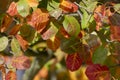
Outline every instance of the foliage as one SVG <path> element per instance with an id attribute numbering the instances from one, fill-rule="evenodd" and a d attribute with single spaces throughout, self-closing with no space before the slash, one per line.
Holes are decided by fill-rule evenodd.
<path id="1" fill-rule="evenodd" d="M 0 62 L 0 71 L 2 74 L 2 79 L 11 80 L 18 80 L 23 77 L 23 80 L 32 80 L 37 77 L 34 76 L 39 73 L 39 77 L 45 78 L 48 74 L 49 70 L 51 72 L 57 69 L 61 69 L 60 66 L 66 66 L 69 71 L 75 71 L 79 70 L 82 66 L 86 66 L 85 73 L 89 80 L 109 80 L 113 79 L 118 80 L 120 79 L 120 75 L 119 71 L 120 67 L 120 14 L 120 3 L 115 0 L 103 0 L 105 1 L 99 0 L 17 0 L 19 1 L 5 2 L 1 2 L 5 4 L 0 8 L 0 57 L 1 61 Z M 2 7 L 9 5 L 8 9 L 6 11 L 6 7 Z M 43 74 L 45 70 L 46 74 Z M 25 78 L 23 75 L 25 72 Z M 65 58 L 65 62 L 64 59 L 62 59 Z"/>

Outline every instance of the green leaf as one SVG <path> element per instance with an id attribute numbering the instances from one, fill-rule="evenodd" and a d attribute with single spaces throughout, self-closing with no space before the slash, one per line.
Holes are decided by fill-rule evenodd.
<path id="1" fill-rule="evenodd" d="M 75 17 L 67 15 L 65 16 L 64 17 L 63 26 L 66 31 L 72 36 L 78 36 L 78 35 L 80 31 L 80 25 L 78 21 L 77 21 Z"/>
<path id="2" fill-rule="evenodd" d="M 116 11 L 120 14 L 120 4 L 116 4 L 113 6 L 115 10 Z"/>
<path id="3" fill-rule="evenodd" d="M 19 0 L 19 2 L 17 4 L 17 10 L 19 14 L 23 17 L 26 17 L 29 13 L 30 7 L 28 3 L 27 4 L 27 0 Z"/>
<path id="4" fill-rule="evenodd" d="M 25 37 L 23 38 L 29 42 L 32 42 L 35 37 L 35 30 L 29 25 L 26 24 L 24 25 L 20 28 L 20 35 L 23 37 Z"/>
<path id="5" fill-rule="evenodd" d="M 6 50 L 4 49 L 7 47 L 8 43 L 8 38 L 4 36 L 0 37 L 0 51 Z"/>
<path id="6" fill-rule="evenodd" d="M 69 54 L 74 53 L 79 51 L 80 44 L 79 40 L 74 38 L 75 37 L 72 37 L 68 39 L 64 39 L 61 41 L 61 45 L 60 46 L 62 51 L 63 51 Z"/>
<path id="7" fill-rule="evenodd" d="M 101 46 L 97 48 L 93 54 L 92 59 L 93 63 L 98 64 L 103 64 L 107 57 L 108 51 L 104 46 Z"/>
<path id="8" fill-rule="evenodd" d="M 49 0 L 48 4 L 47 5 L 47 10 L 50 11 L 54 10 L 55 9 L 59 8 L 59 4 L 60 4 L 59 0 Z M 43 0 L 43 1 L 44 1 L 45 0 Z"/>
<path id="9" fill-rule="evenodd" d="M 94 24 L 92 23 L 94 20 L 93 14 L 92 16 L 90 13 L 90 16 L 86 10 L 81 11 L 83 12 L 83 16 L 81 21 L 81 25 L 82 29 L 86 29 L 86 28 L 90 27 L 90 25 Z"/>
<path id="10" fill-rule="evenodd" d="M 62 13 L 62 10 L 58 8 L 59 9 L 55 9 L 51 11 L 50 10 L 50 15 L 56 19 L 58 19 Z"/>
<path id="11" fill-rule="evenodd" d="M 21 52 L 21 49 L 19 43 L 16 38 L 13 38 L 11 42 L 11 49 L 13 53 L 14 56 L 19 56 Z"/>

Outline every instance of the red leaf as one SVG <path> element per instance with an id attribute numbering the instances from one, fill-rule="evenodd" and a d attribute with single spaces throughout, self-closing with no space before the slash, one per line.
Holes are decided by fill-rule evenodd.
<path id="1" fill-rule="evenodd" d="M 17 77 L 15 72 L 11 71 L 9 71 L 6 75 L 5 80 L 17 80 Z"/>
<path id="2" fill-rule="evenodd" d="M 70 1 L 62 0 L 62 2 L 60 4 L 60 8 L 64 9 L 63 10 L 63 11 L 68 12 L 76 12 L 78 10 L 78 6 L 71 2 Z"/>
<path id="3" fill-rule="evenodd" d="M 66 63 L 67 68 L 72 71 L 78 70 L 82 64 L 82 59 L 80 58 L 80 54 L 78 53 L 72 53 L 74 54 L 70 54 L 67 56 Z"/>
<path id="4" fill-rule="evenodd" d="M 18 69 L 28 69 L 30 66 L 30 59 L 28 57 L 24 56 L 20 56 L 18 57 L 14 57 L 12 61 L 12 66 Z"/>
<path id="5" fill-rule="evenodd" d="M 59 32 L 63 37 L 67 38 L 71 37 L 70 36 L 65 30 L 62 26 L 59 30 Z"/>
<path id="6" fill-rule="evenodd" d="M 7 11 L 7 12 L 10 16 L 14 16 L 18 14 L 17 9 L 17 4 L 14 2 L 12 2 L 9 7 Z"/>
<path id="7" fill-rule="evenodd" d="M 49 16 L 48 12 L 44 10 L 38 9 L 37 8 L 29 18 L 28 16 L 28 24 L 29 24 L 36 29 L 38 33 L 41 33 L 43 30 L 43 28 L 44 30 L 49 20 L 48 16 L 49 18 Z"/>
<path id="8" fill-rule="evenodd" d="M 107 66 L 102 66 L 99 64 L 92 64 L 94 65 L 89 65 L 86 70 L 86 72 L 85 72 L 87 76 L 89 79 L 90 80 L 112 80 L 110 78 L 110 74 L 109 70 Z"/>
<path id="9" fill-rule="evenodd" d="M 16 37 L 19 43 L 23 50 L 27 50 L 28 46 L 28 42 L 25 40 L 24 40 L 22 36 L 17 34 Z"/>
<path id="10" fill-rule="evenodd" d="M 9 34 L 12 35 L 16 35 L 22 25 L 20 24 L 18 24 L 14 26 L 11 30 Z"/>

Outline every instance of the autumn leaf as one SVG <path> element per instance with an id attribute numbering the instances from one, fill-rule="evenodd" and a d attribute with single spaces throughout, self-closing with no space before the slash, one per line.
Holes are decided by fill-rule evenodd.
<path id="1" fill-rule="evenodd" d="M 30 25 L 37 30 L 38 33 L 41 33 L 46 26 L 49 20 L 48 16 L 49 18 L 49 16 L 48 12 L 44 10 L 38 9 L 36 9 L 32 14 L 29 18 L 28 16 L 28 24 Z"/>
<path id="2" fill-rule="evenodd" d="M 46 40 L 51 38 L 55 36 L 58 31 L 58 30 L 54 23 L 52 22 L 50 22 L 50 28 L 40 36 L 44 39 L 42 40 Z"/>
<path id="3" fill-rule="evenodd" d="M 78 6 L 71 2 L 66 0 L 62 0 L 60 4 L 60 8 L 65 12 L 77 12 L 78 8 Z"/>
<path id="4" fill-rule="evenodd" d="M 20 24 L 15 25 L 10 31 L 9 34 L 12 35 L 16 35 L 18 31 L 19 31 L 21 26 L 23 25 Z"/>
<path id="5" fill-rule="evenodd" d="M 28 46 L 28 42 L 27 41 L 23 39 L 23 37 L 17 34 L 15 37 L 16 37 L 20 45 L 24 51 L 27 50 Z"/>
<path id="6" fill-rule="evenodd" d="M 30 7 L 37 7 L 39 3 L 38 0 L 27 0 L 28 3 Z"/>
<path id="7" fill-rule="evenodd" d="M 17 77 L 15 72 L 13 71 L 9 71 L 6 75 L 5 80 L 17 80 Z"/>
<path id="8" fill-rule="evenodd" d="M 94 18 L 96 22 L 97 26 L 96 24 L 96 30 L 100 31 L 98 30 L 102 27 L 103 23 L 102 22 L 105 17 L 105 6 L 104 5 L 100 5 L 97 7 L 96 8 L 94 11 Z"/>
<path id="9" fill-rule="evenodd" d="M 10 16 L 6 15 L 5 15 L 2 21 L 2 23 L 0 27 L 0 32 L 4 32 L 7 31 L 9 27 L 13 20 Z"/>
<path id="10" fill-rule="evenodd" d="M 13 2 L 12 2 L 9 7 L 7 11 L 7 12 L 10 16 L 14 16 L 18 14 L 17 7 L 17 3 Z"/>
<path id="11" fill-rule="evenodd" d="M 69 54 L 66 59 L 66 66 L 69 70 L 74 71 L 78 70 L 82 64 L 82 60 L 79 53 L 72 53 L 74 54 Z"/>
<path id="12" fill-rule="evenodd" d="M 30 59 L 26 56 L 19 56 L 17 57 L 13 57 L 12 62 L 12 66 L 18 69 L 28 69 L 30 66 Z"/>
<path id="13" fill-rule="evenodd" d="M 120 28 L 120 21 L 119 17 L 120 19 L 120 14 L 114 13 L 116 14 L 114 14 L 110 16 L 109 16 L 110 30 L 111 34 L 110 37 L 111 35 L 111 40 L 116 40 L 120 41 L 120 30 L 119 32 Z"/>
<path id="14" fill-rule="evenodd" d="M 88 66 L 85 73 L 86 73 L 87 76 L 89 80 L 111 80 L 110 75 L 110 74 L 109 70 L 107 66 L 103 66 L 99 64 L 95 64 L 91 65 L 88 65 Z"/>
<path id="15" fill-rule="evenodd" d="M 65 38 L 69 38 L 70 37 L 70 33 L 69 35 L 68 32 L 63 28 L 65 27 L 61 27 L 59 30 L 59 32 L 61 35 L 62 36 Z"/>
<path id="16" fill-rule="evenodd" d="M 54 51 L 55 51 L 59 48 L 60 44 L 60 39 L 56 36 L 51 39 L 49 39 L 45 42 L 47 42 L 48 49 L 49 48 Z"/>

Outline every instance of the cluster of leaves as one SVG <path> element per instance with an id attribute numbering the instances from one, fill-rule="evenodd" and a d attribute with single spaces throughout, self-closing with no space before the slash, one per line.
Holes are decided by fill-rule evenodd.
<path id="1" fill-rule="evenodd" d="M 66 67 L 71 71 L 75 71 L 79 69 L 82 64 L 86 64 L 87 66 L 86 72 L 85 72 L 89 80 L 111 80 L 111 78 L 113 78 L 120 79 L 120 73 L 118 72 L 120 63 L 120 54 L 119 50 L 120 46 L 120 31 L 119 33 L 120 27 L 120 19 L 119 21 L 120 13 L 120 5 L 119 3 L 109 2 L 102 3 L 96 0 L 83 0 L 81 1 L 75 0 L 24 0 L 19 0 L 19 1 L 11 3 L 6 13 L 0 14 L 0 50 L 1 54 L 13 56 L 11 61 L 12 66 L 19 70 L 23 70 L 29 68 L 30 66 L 30 61 L 28 57 L 24 56 L 24 55 L 32 45 L 41 40 L 47 44 L 47 48 L 48 48 L 54 52 L 59 48 L 68 55 L 64 58 L 66 58 Z M 6 70 L 4 70 L 6 63 L 0 64 L 1 70 L 4 74 Z M 7 76 L 15 75 L 14 70 L 10 70 L 7 74 Z M 6 77 L 10 79 L 5 79 L 7 80 L 14 79 L 10 77 Z M 27 55 L 35 55 L 34 54 L 29 54 L 29 52 L 28 51 Z M 40 56 L 42 54 L 37 54 L 37 56 L 39 55 Z M 22 59 L 22 61 L 19 60 Z"/>

